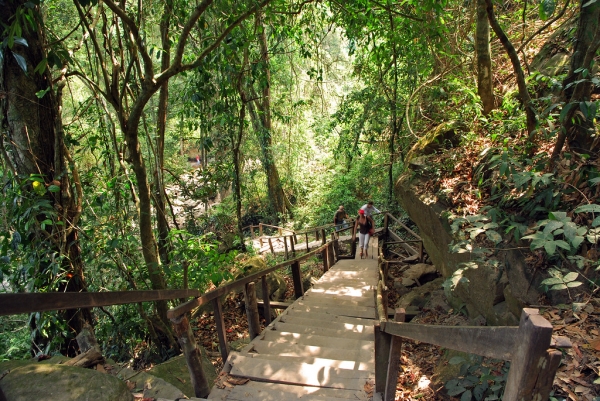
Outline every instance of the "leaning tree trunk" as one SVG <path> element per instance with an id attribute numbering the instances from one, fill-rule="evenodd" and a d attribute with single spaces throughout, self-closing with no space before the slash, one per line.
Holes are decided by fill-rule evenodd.
<path id="1" fill-rule="evenodd" d="M 0 101 L 1 144 L 5 160 L 20 177 L 25 178 L 37 173 L 43 177 L 46 187 L 54 185 L 60 188 L 58 192 L 46 192 L 44 196 L 51 201 L 63 226 L 46 226 L 45 230 L 49 241 L 45 242 L 51 249 L 47 249 L 48 254 L 57 254 L 63 257 L 62 267 L 66 280 L 55 286 L 49 282 L 42 284 L 47 291 L 76 292 L 86 291 L 77 226 L 81 211 L 81 188 L 74 164 L 64 143 L 61 113 L 61 94 L 64 83 L 63 75 L 52 88 L 52 76 L 47 68 L 41 73 L 33 71 L 46 56 L 46 42 L 40 26 L 34 31 L 28 27 L 22 27 L 22 37 L 27 43 L 27 47 L 16 43 L 12 49 L 1 49 L 4 53 L 0 70 Z M 64 310 L 59 314 L 70 329 L 63 343 L 62 351 L 70 355 L 76 354 L 75 337 L 81 330 L 86 322 L 92 323 L 90 309 Z M 0 22 L 4 25 L 10 25 L 13 17 L 26 1 L 0 1 Z M 36 94 L 44 90 L 49 90 L 41 99 Z M 41 270 L 49 268 L 48 264 L 42 264 Z M 41 244 L 33 242 L 34 247 Z M 47 218 L 39 215 L 40 220 Z"/>
<path id="2" fill-rule="evenodd" d="M 564 118 L 561 122 L 563 127 L 558 137 L 551 159 L 550 166 L 558 159 L 567 137 L 570 149 L 582 153 L 593 155 L 597 152 L 600 145 L 597 138 L 594 122 L 595 116 L 590 107 L 585 107 L 591 98 L 592 86 L 591 78 L 593 61 L 600 46 L 600 3 L 581 0 L 578 27 L 569 74 L 563 83 L 563 95 L 566 111 Z M 591 111 L 587 114 L 583 111 Z"/>
<path id="3" fill-rule="evenodd" d="M 526 114 L 527 128 L 530 142 L 529 150 L 530 154 L 532 150 L 532 143 L 534 134 L 537 127 L 537 118 L 533 103 L 528 91 L 523 70 L 517 53 L 513 45 L 502 29 L 495 16 L 493 7 L 492 0 L 485 0 L 487 13 L 488 18 L 490 25 L 499 39 L 508 55 L 511 61 L 517 82 L 520 100 Z"/>
<path id="4" fill-rule="evenodd" d="M 478 93 L 481 99 L 483 107 L 483 114 L 487 116 L 495 107 L 494 101 L 492 77 L 492 69 L 489 26 L 485 0 L 477 0 L 476 7 L 477 20 L 475 40 L 476 44 L 477 64 L 477 75 Z"/>

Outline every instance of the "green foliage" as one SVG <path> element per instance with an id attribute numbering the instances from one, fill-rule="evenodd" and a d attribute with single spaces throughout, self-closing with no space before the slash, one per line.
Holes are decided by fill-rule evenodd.
<path id="1" fill-rule="evenodd" d="M 510 363 L 506 362 L 498 369 L 485 362 L 483 357 L 476 356 L 472 362 L 467 361 L 464 357 L 456 356 L 449 360 L 450 365 L 460 365 L 460 369 L 459 378 L 450 380 L 444 384 L 444 386 L 449 396 L 454 397 L 460 396 L 460 401 L 486 401 L 501 400 L 508 373 Z"/>
<path id="2" fill-rule="evenodd" d="M 30 346 L 30 337 L 27 322 L 27 315 L 13 315 L 11 316 L 4 316 L 0 317 L 0 361 L 15 359 L 24 359 L 29 356 Z"/>
<path id="3" fill-rule="evenodd" d="M 583 284 L 583 283 L 577 280 L 579 273 L 575 272 L 569 272 L 563 275 L 562 271 L 556 268 L 552 268 L 547 270 L 550 277 L 545 279 L 541 282 L 541 285 L 546 287 L 549 290 L 560 290 L 577 287 Z"/>
<path id="4" fill-rule="evenodd" d="M 171 253 L 171 263 L 165 267 L 165 272 L 169 278 L 170 285 L 174 288 L 183 288 L 182 284 L 184 271 L 187 269 L 189 288 L 196 288 L 202 291 L 206 289 L 209 283 L 217 286 L 223 281 L 231 278 L 231 274 L 228 269 L 232 264 L 237 252 L 233 251 L 225 253 L 220 253 L 218 249 L 218 243 L 213 233 L 209 233 L 204 235 L 194 235 L 184 230 L 171 230 L 169 235 L 174 247 Z"/>

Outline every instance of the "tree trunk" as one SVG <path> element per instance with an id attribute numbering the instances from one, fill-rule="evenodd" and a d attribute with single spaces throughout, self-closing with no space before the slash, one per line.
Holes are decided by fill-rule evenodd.
<path id="1" fill-rule="evenodd" d="M 483 107 L 483 114 L 487 115 L 495 108 L 493 91 L 492 74 L 492 69 L 489 26 L 485 0 L 477 0 L 476 9 L 477 17 L 475 43 L 477 58 L 477 73 L 478 93 L 481 99 Z"/>
<path id="2" fill-rule="evenodd" d="M 15 43 L 12 49 L 4 49 L 3 64 L 0 68 L 0 91 L 7 95 L 0 97 L 0 119 L 2 130 L 1 143 L 6 161 L 20 177 L 26 178 L 33 174 L 41 175 L 46 186 L 55 185 L 61 189 L 57 192 L 46 192 L 44 197 L 51 201 L 63 226 L 45 226 L 50 241 L 43 243 L 52 248 L 46 252 L 63 256 L 62 269 L 67 280 L 54 287 L 55 283 L 46 282 L 40 286 L 52 291 L 80 292 L 86 289 L 77 226 L 81 210 L 81 188 L 77 172 L 65 146 L 61 115 L 62 91 L 64 84 L 64 75 L 57 80 L 57 84 L 52 88 L 52 76 L 47 68 L 42 73 L 34 72 L 35 67 L 46 57 L 46 40 L 39 25 L 35 31 L 28 27 L 22 27 L 22 37 L 27 43 L 27 47 Z M 90 309 L 65 310 L 59 314 L 69 327 L 69 331 L 61 350 L 69 355 L 75 355 L 77 348 L 73 340 L 87 322 L 93 322 Z M 10 25 L 15 14 L 27 1 L 0 1 L 0 22 L 4 25 Z M 26 63 L 27 74 L 16 61 L 17 57 Z M 38 98 L 36 93 L 49 89 L 42 98 Z M 42 245 L 33 241 L 33 247 Z M 40 221 L 47 217 L 39 216 Z"/>
<path id="3" fill-rule="evenodd" d="M 552 161 L 556 160 L 560 154 L 566 138 L 570 149 L 577 152 L 593 155 L 597 152 L 600 145 L 597 139 L 593 113 L 586 114 L 583 110 L 589 110 L 584 105 L 591 100 L 592 84 L 591 80 L 593 59 L 600 46 L 600 2 L 595 2 L 584 7 L 586 0 L 581 0 L 578 27 L 569 74 L 563 83 L 563 98 L 565 102 L 565 106 L 568 110 L 562 122 L 562 130 L 552 155 Z"/>
<path id="4" fill-rule="evenodd" d="M 488 19 L 490 24 L 506 51 L 511 61 L 517 82 L 519 91 L 520 100 L 526 114 L 527 127 L 530 143 L 532 146 L 533 136 L 537 127 L 537 118 L 525 80 L 524 73 L 519 60 L 518 56 L 514 47 L 500 26 L 494 14 L 492 0 L 485 0 Z M 529 150 L 530 154 L 532 150 L 531 145 Z"/>

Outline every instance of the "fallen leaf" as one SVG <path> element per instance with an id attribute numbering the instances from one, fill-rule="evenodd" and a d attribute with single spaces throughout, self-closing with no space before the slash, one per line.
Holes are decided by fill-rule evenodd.
<path id="1" fill-rule="evenodd" d="M 125 382 L 127 386 L 130 391 L 134 389 L 136 386 L 136 382 L 133 382 L 129 380 L 128 380 Z"/>
<path id="2" fill-rule="evenodd" d="M 590 342 L 591 347 L 596 350 L 599 351 L 600 351 L 600 337 L 597 338 Z"/>
<path id="3" fill-rule="evenodd" d="M 230 377 L 227 379 L 227 383 L 228 382 L 235 385 L 242 385 L 247 383 L 248 381 L 249 383 L 249 379 L 245 378 L 238 378 Z"/>

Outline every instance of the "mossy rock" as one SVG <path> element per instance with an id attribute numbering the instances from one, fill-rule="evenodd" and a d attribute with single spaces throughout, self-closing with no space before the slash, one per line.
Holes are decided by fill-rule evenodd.
<path id="1" fill-rule="evenodd" d="M 415 157 L 432 154 L 442 149 L 446 149 L 458 146 L 460 142 L 461 134 L 468 129 L 464 123 L 457 121 L 450 121 L 439 125 L 430 131 L 423 137 L 418 140 L 408 153 L 404 163 L 408 163 Z"/>
<path id="2" fill-rule="evenodd" d="M 184 393 L 188 397 L 194 397 L 194 391 L 191 383 L 189 371 L 184 356 L 177 356 L 165 362 L 155 366 L 147 372 L 148 373 L 161 379 L 176 387 Z M 206 377 L 209 385 L 211 388 L 217 376 L 217 373 L 215 368 L 205 355 L 206 354 L 204 350 L 202 350 L 202 364 L 204 373 Z"/>
<path id="3" fill-rule="evenodd" d="M 97 401 L 123 401 L 134 400 L 132 395 L 124 382 L 113 376 L 94 370 L 49 363 L 38 363 L 34 362 L 13 369 L 0 380 L 0 387 L 6 398 L 11 401 L 29 401 L 34 400 L 38 401 L 49 400 L 74 401 L 87 399 Z"/>

